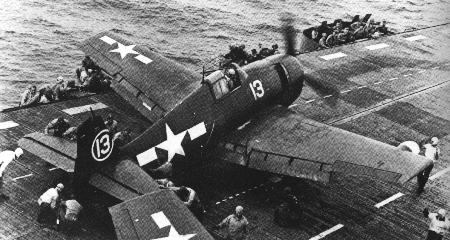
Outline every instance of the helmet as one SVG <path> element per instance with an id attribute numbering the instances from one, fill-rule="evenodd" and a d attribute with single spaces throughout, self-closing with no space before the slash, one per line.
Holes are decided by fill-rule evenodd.
<path id="1" fill-rule="evenodd" d="M 439 141 L 437 137 L 432 137 L 431 140 L 431 145 L 436 146 L 437 145 Z"/>
<path id="2" fill-rule="evenodd" d="M 233 69 L 229 69 L 228 72 L 229 75 L 234 75 L 235 74 L 235 70 Z"/>
<path id="3" fill-rule="evenodd" d="M 17 148 L 15 151 L 15 154 L 17 158 L 21 156 L 23 154 L 23 150 L 21 148 Z"/>

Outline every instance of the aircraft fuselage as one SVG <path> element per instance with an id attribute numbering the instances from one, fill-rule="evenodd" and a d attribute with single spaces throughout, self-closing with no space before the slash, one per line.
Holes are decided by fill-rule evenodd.
<path id="1" fill-rule="evenodd" d="M 143 166 L 158 159 L 165 158 L 170 161 L 177 155 L 186 156 L 185 149 L 196 147 L 204 147 L 212 140 L 224 134 L 231 129 L 248 121 L 256 113 L 275 104 L 290 105 L 300 94 L 303 82 L 303 72 L 297 59 L 288 55 L 275 55 L 237 69 L 240 84 L 230 89 L 224 83 L 226 77 L 219 71 L 208 76 L 204 82 L 191 94 L 163 117 L 130 143 L 122 148 L 129 156 L 136 156 L 140 165 Z"/>

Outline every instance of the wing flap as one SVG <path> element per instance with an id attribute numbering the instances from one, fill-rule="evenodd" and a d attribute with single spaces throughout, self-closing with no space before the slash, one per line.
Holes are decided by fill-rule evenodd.
<path id="1" fill-rule="evenodd" d="M 75 167 L 75 160 L 77 157 L 77 147 L 76 142 L 70 141 L 65 139 L 52 136 L 40 132 L 36 132 L 27 135 L 22 138 L 18 141 L 18 145 L 25 150 L 41 158 L 57 167 L 62 169 L 67 172 L 73 172 Z"/>
<path id="2" fill-rule="evenodd" d="M 209 233 L 205 229 L 202 225 L 184 205 L 172 191 L 168 190 L 159 190 L 154 192 L 135 198 L 109 208 L 116 231 L 118 239 L 138 239 L 142 240 L 161 239 L 213 239 Z"/>
<path id="3" fill-rule="evenodd" d="M 262 114 L 241 130 L 235 131 L 226 138 L 226 142 L 233 143 L 237 146 L 245 146 L 242 159 L 234 157 L 232 161 L 253 168 L 276 173 L 306 178 L 318 181 L 328 181 L 331 172 L 341 172 L 350 174 L 370 176 L 394 182 L 404 183 L 416 175 L 430 164 L 431 160 L 403 151 L 384 143 L 308 119 L 285 108 L 277 107 Z M 230 152 L 237 152 L 238 147 L 232 147 L 222 144 Z"/>

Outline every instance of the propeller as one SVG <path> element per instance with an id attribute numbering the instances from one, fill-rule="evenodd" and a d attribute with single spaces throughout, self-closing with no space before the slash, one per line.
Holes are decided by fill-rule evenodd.
<path id="1" fill-rule="evenodd" d="M 297 31 L 294 26 L 294 18 L 292 14 L 286 14 L 281 17 L 282 27 L 282 32 L 285 43 L 285 53 L 292 56 L 296 56 L 300 54 L 297 52 L 296 47 Z M 340 92 L 336 86 L 305 72 L 304 76 L 304 80 L 308 86 L 312 88 L 316 93 L 322 97 L 328 95 L 339 96 Z M 329 98 L 325 101 L 331 105 L 335 105 L 335 98 Z"/>
<path id="2" fill-rule="evenodd" d="M 294 19 L 292 15 L 286 15 L 281 18 L 282 23 L 282 32 L 285 43 L 285 50 L 286 54 L 293 56 L 297 55 L 296 46 L 296 30 L 293 24 L 294 23 Z"/>

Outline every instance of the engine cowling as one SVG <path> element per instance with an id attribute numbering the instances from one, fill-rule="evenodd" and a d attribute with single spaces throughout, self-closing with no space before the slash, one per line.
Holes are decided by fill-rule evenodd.
<path id="1" fill-rule="evenodd" d="M 302 90 L 303 86 L 304 77 L 304 73 L 302 69 L 302 66 L 298 60 L 294 57 L 286 55 L 281 59 L 280 63 L 276 67 L 281 81 L 282 87 L 282 92 L 280 93 L 279 102 L 281 105 L 288 106 L 292 104 L 299 96 Z"/>

